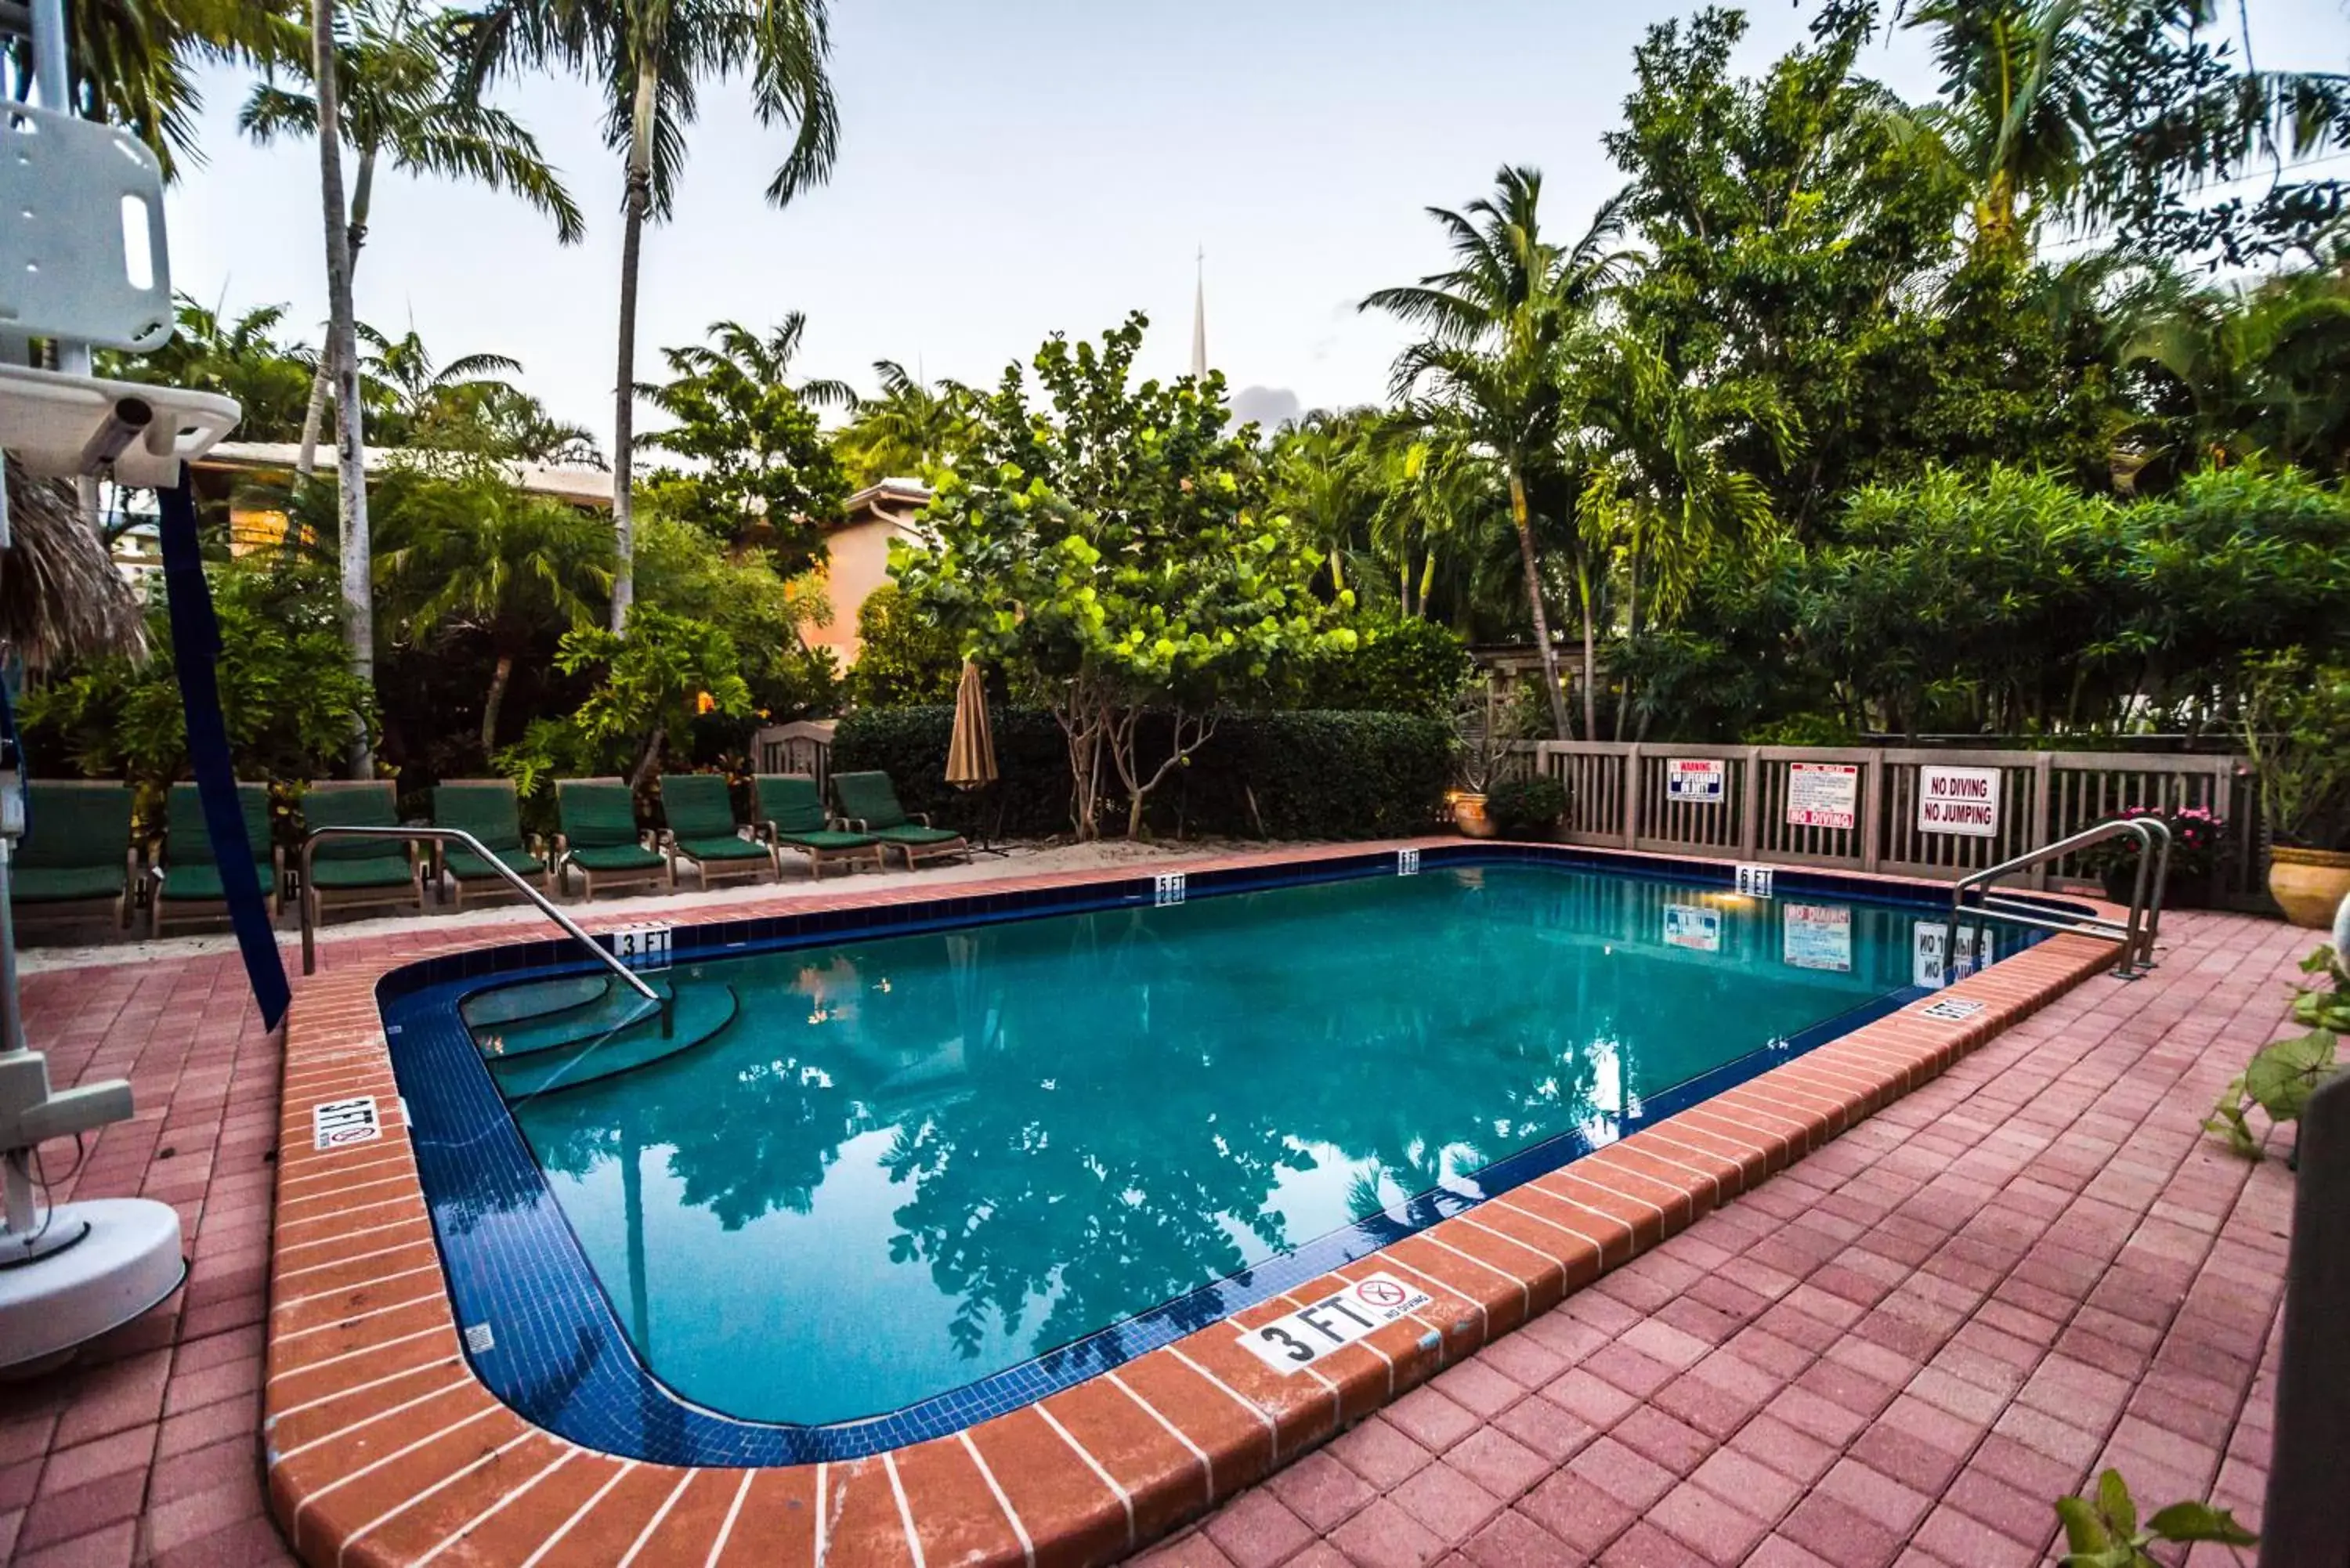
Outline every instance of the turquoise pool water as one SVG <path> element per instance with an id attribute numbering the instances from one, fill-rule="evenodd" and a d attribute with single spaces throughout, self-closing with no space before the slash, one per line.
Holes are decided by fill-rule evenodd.
<path id="1" fill-rule="evenodd" d="M 1355 879 L 698 963 L 665 977 L 677 1000 L 670 1033 L 621 1018 L 596 980 L 477 996 L 466 1014 L 553 1192 L 642 1362 L 685 1399 L 743 1419 L 820 1424 L 879 1416 L 997 1372 L 1440 1189 L 1475 1198 L 1480 1168 L 1562 1134 L 1602 1144 L 1650 1097 L 1939 973 L 1944 928 L 1923 910 L 1802 895 L 1757 901 L 1669 881 L 1534 866 L 1483 866 Z"/>

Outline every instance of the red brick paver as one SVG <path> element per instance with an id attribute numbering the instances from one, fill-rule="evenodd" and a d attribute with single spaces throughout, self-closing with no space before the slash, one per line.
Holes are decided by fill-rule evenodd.
<path id="1" fill-rule="evenodd" d="M 2164 968 L 2137 985 L 2097 978 L 1827 1145 L 1273 1478 L 1162 1551 L 1175 1563 L 1815 1563 L 2038 1561 L 2053 1534 L 2049 1500 L 2111 1461 L 2151 1501 L 2212 1490 L 2244 1518 L 2258 1514 L 2273 1367 L 2262 1366 L 2280 1285 L 2289 1182 L 2279 1166 L 2245 1168 L 2196 1129 L 2218 1087 L 2274 1026 L 2303 933 L 2231 917 L 2174 917 Z M 286 1560 L 265 1511 L 255 1430 L 279 1055 L 258 1031 L 234 959 L 215 957 L 38 975 L 26 981 L 28 1024 L 59 1082 L 127 1075 L 140 1094 L 140 1117 L 100 1134 L 59 1196 L 147 1193 L 180 1206 L 194 1255 L 190 1288 L 59 1376 L 0 1389 L 0 1558 L 25 1563 L 269 1563 Z"/>
<path id="2" fill-rule="evenodd" d="M 1144 1560 L 1201 1568 L 1264 1561 L 1229 1549 L 1224 1521 L 1276 1497 L 1319 1535 L 1285 1561 L 1302 1567 L 1548 1568 L 1569 1563 L 1997 1567 L 2048 1561 L 2056 1534 L 2052 1502 L 2107 1465 L 2121 1469 L 2143 1505 L 2211 1495 L 2256 1529 L 2265 1480 L 2291 1183 L 2281 1161 L 2248 1167 L 2199 1128 L 2200 1118 L 2251 1051 L 2277 1033 L 2284 988 L 2312 934 L 2244 918 L 2172 915 L 2162 966 L 2142 982 L 2093 979 L 1825 1147 L 1464 1362 Z"/>

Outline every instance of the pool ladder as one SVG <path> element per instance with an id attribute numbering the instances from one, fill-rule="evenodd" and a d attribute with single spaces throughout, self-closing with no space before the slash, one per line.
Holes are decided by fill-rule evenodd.
<path id="1" fill-rule="evenodd" d="M 2117 979 L 2137 980 L 2151 968 L 2173 838 L 2167 824 L 2152 817 L 2111 820 L 1961 877 L 1952 888 L 1952 928 L 1970 910 L 2013 923 L 2047 930 L 2095 936 L 2121 943 L 2122 953 L 2114 971 Z M 2124 921 L 2095 916 L 2064 916 L 2043 902 L 2000 897 L 1991 890 L 2000 879 L 2121 836 L 2136 838 L 2139 846 L 2132 898 Z M 1978 890 L 1978 901 L 1971 907 L 1966 902 L 1970 888 Z"/>
<path id="2" fill-rule="evenodd" d="M 317 826 L 306 833 L 299 854 L 302 895 L 296 900 L 300 909 L 304 973 L 308 976 L 316 971 L 315 922 L 309 889 L 314 849 L 318 840 L 332 837 L 454 844 L 472 852 L 564 931 L 644 999 L 664 1008 L 664 1026 L 667 1012 L 661 995 L 467 831 L 446 827 L 376 827 L 353 825 Z"/>

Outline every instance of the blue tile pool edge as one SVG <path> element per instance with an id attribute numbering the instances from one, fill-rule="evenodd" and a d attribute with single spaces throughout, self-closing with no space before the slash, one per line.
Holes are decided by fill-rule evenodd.
<path id="1" fill-rule="evenodd" d="M 499 1398 L 530 1421 L 584 1446 L 633 1459 L 690 1466 L 769 1466 L 851 1459 L 951 1434 L 1097 1376 L 1570 1163 L 1601 1147 L 1575 1132 L 1509 1154 L 1456 1187 L 1440 1187 L 1243 1272 L 963 1386 L 872 1419 L 805 1426 L 740 1419 L 682 1398 L 643 1364 L 456 1011 L 462 997 L 483 987 L 580 971 L 588 963 L 570 942 L 542 940 L 439 955 L 387 972 L 376 992 L 449 1296 L 475 1375 Z M 671 968 L 754 952 L 1152 904 L 1159 895 L 1155 873 L 998 893 L 965 894 L 673 928 Z M 1889 992 L 1651 1097 L 1617 1127 L 1619 1139 L 1890 1013 L 1929 992 L 1916 984 Z M 1731 888 L 1734 868 L 1725 863 L 1559 846 L 1462 842 L 1419 847 L 1419 867 L 1532 864 Z M 1184 873 L 1184 899 L 1399 873 L 1399 850 L 1388 848 Z M 1935 886 L 1779 868 L 1774 895 L 1824 894 L 1846 900 L 1948 913 Z M 2082 908 L 2067 899 L 2040 898 L 2054 910 Z M 2017 930 L 2018 951 L 2040 934 Z"/>

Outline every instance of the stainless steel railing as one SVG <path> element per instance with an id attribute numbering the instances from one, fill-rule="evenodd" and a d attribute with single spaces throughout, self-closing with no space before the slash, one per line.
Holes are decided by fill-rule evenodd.
<path id="1" fill-rule="evenodd" d="M 2172 840 L 2168 825 L 2157 818 L 2142 817 L 2108 821 L 1961 877 L 1952 886 L 1953 921 L 1965 912 L 1968 889 L 1978 890 L 1977 909 L 2014 923 L 2059 931 L 2075 931 L 2121 942 L 2124 950 L 2115 971 L 2117 978 L 2138 979 L 2152 963 Z M 2126 836 L 2138 839 L 2139 846 L 2132 897 L 2126 920 L 2118 924 L 2102 917 L 2055 917 L 2042 905 L 1996 897 L 1991 888 L 2002 878 L 2104 841 Z"/>
<path id="2" fill-rule="evenodd" d="M 353 826 L 325 826 L 307 830 L 301 846 L 298 860 L 301 882 L 296 899 L 300 907 L 304 974 L 316 972 L 315 916 L 311 896 L 313 851 L 318 840 L 332 837 L 454 844 L 470 850 L 565 932 L 644 998 L 660 1004 L 660 993 L 468 832 L 460 829 L 441 827 L 375 827 Z"/>

